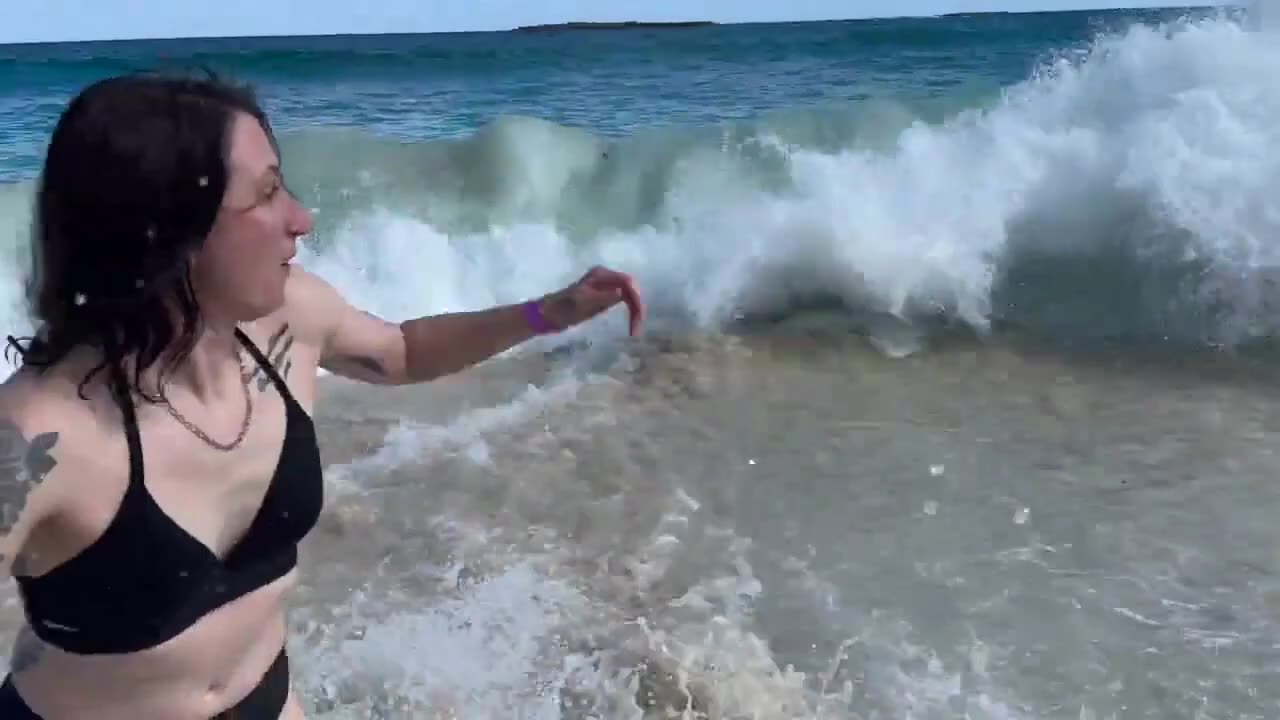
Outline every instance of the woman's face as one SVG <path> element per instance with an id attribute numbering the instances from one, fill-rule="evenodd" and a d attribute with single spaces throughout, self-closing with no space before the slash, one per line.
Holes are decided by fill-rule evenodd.
<path id="1" fill-rule="evenodd" d="M 227 185 L 213 229 L 192 261 L 192 281 L 203 310 L 237 322 L 250 322 L 278 310 L 283 304 L 290 263 L 296 252 L 297 238 L 311 231 L 311 215 L 284 186 L 277 155 L 261 125 L 250 115 L 236 112 L 231 127 Z"/>

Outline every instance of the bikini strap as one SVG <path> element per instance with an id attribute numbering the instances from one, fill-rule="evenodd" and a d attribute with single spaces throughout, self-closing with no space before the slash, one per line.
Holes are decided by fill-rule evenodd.
<path id="1" fill-rule="evenodd" d="M 136 413 L 124 372 L 119 363 L 112 357 L 114 353 L 109 353 L 107 363 L 111 376 L 110 387 L 121 410 L 128 448 L 130 469 L 129 480 L 130 486 L 140 486 L 143 482 L 143 455 Z"/>
<path id="2" fill-rule="evenodd" d="M 288 402 L 295 402 L 287 385 L 271 363 L 261 351 L 240 328 L 236 328 L 234 332 L 236 337 L 251 355 L 260 369 L 265 373 L 282 397 Z"/>

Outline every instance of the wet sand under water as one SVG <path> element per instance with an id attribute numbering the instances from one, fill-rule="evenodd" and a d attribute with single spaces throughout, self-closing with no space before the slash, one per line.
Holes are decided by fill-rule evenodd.
<path id="1" fill-rule="evenodd" d="M 317 420 L 331 487 L 327 515 L 304 549 L 304 577 L 292 616 L 294 665 L 313 718 L 649 718 L 683 708 L 688 718 L 1274 718 L 1280 691 L 1270 679 L 1280 667 L 1277 458 L 1270 438 L 1279 427 L 1277 371 L 1219 357 L 1180 361 L 1124 356 L 1067 358 L 996 343 L 949 347 L 902 359 L 884 358 L 855 336 L 780 332 L 743 338 L 705 337 L 649 345 L 578 381 L 548 371 L 542 357 L 503 359 L 428 386 L 387 390 L 326 379 Z M 12 602 L 0 613 L 6 642 L 19 617 Z"/>

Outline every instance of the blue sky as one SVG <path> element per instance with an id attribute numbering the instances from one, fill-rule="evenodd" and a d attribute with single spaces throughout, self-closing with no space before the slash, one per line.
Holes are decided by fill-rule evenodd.
<path id="1" fill-rule="evenodd" d="M 329 34 L 339 33 L 423 32 L 504 29 L 518 25 L 576 20 L 666 20 L 709 19 L 723 22 L 805 20 L 988 10 L 1016 11 L 1074 9 L 1123 6 L 1155 6 L 1173 4 L 1168 2 L 1089 0 L 774 0 L 767 2 L 732 0 L 306 0 L 10 0 L 25 6 L 21 12 L 10 10 L 0 25 L 0 42 L 16 42 L 157 37 Z"/>

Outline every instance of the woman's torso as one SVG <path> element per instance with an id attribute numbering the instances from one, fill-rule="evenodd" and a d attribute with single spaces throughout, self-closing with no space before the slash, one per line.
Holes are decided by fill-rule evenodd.
<path id="1" fill-rule="evenodd" d="M 137 403 L 135 446 L 142 449 L 132 468 L 125 412 L 96 380 L 87 402 L 76 397 L 78 374 L 57 372 L 18 379 L 33 386 L 22 391 L 44 397 L 41 422 L 60 434 L 53 452 L 64 482 L 75 486 L 56 516 L 34 529 L 13 573 L 21 577 L 28 616 L 41 632 L 24 627 L 10 663 L 17 689 L 36 712 L 48 717 L 207 718 L 238 702 L 257 683 L 285 643 L 284 609 L 295 578 L 296 540 L 313 526 L 321 498 L 318 458 L 309 417 L 318 357 L 312 347 L 295 341 L 283 320 L 269 317 L 244 332 L 276 372 L 273 379 L 244 351 L 253 414 L 241 445 L 228 453 L 212 448 L 159 407 Z M 173 393 L 173 405 L 214 439 L 234 438 L 245 416 L 245 399 L 237 383 L 225 382 L 226 392 L 203 413 L 189 396 Z"/>

